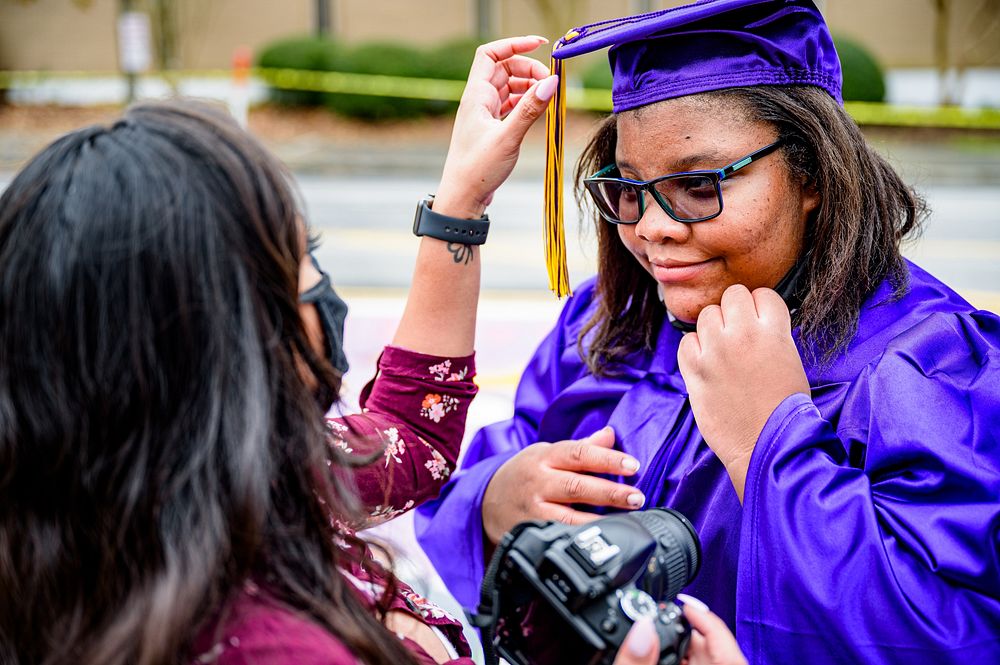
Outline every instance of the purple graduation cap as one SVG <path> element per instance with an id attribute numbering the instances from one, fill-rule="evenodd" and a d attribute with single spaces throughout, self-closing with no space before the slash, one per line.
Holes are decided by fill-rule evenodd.
<path id="1" fill-rule="evenodd" d="M 827 25 L 812 0 L 702 0 L 689 5 L 577 27 L 558 40 L 552 51 L 552 73 L 561 75 L 559 89 L 547 113 L 546 210 L 546 256 L 551 288 L 559 298 L 569 293 L 562 214 L 563 148 L 562 132 L 565 119 L 564 59 L 610 47 L 609 59 L 613 75 L 612 101 L 616 113 L 667 99 L 727 88 L 762 85 L 812 85 L 822 88 L 840 103 L 842 78 L 839 60 Z"/>

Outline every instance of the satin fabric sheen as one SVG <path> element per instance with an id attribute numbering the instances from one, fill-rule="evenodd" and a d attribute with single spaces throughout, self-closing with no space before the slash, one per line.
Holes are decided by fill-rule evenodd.
<path id="1" fill-rule="evenodd" d="M 462 466 L 438 498 L 419 509 L 415 524 L 419 540 L 456 598 L 467 607 L 476 606 L 483 569 L 481 497 L 496 468 L 530 443 L 584 437 L 610 423 L 620 448 L 642 462 L 637 479 L 617 479 L 641 487 L 650 506 L 667 506 L 683 512 L 697 528 L 703 548 L 702 570 L 685 592 L 702 599 L 733 628 L 746 657 L 753 663 L 947 663 L 1000 661 L 1000 317 L 976 309 L 921 268 L 909 263 L 909 292 L 890 303 L 891 286 L 883 283 L 862 310 L 857 334 L 846 351 L 824 366 L 806 365 L 813 396 L 790 396 L 773 413 L 755 445 L 741 506 L 725 470 L 698 433 L 675 357 L 681 332 L 663 324 L 654 352 L 633 354 L 615 377 L 598 379 L 588 373 L 575 348 L 578 333 L 593 311 L 593 280 L 568 301 L 555 328 L 539 346 L 518 387 L 513 419 L 483 428 L 472 441 Z"/>

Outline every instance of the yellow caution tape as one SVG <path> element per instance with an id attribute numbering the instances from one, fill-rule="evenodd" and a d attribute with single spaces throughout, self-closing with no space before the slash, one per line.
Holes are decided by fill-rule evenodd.
<path id="1" fill-rule="evenodd" d="M 352 73 L 263 68 L 256 68 L 251 71 L 257 78 L 276 88 L 291 90 L 450 101 L 459 101 L 465 86 L 465 81 L 420 78 Z M 1000 130 L 1000 109 L 992 108 L 972 109 L 957 107 L 930 107 L 898 106 L 881 103 L 847 102 L 844 107 L 860 125 Z M 116 71 L 0 71 L 0 89 L 36 85 L 52 79 L 80 79 L 117 78 L 123 74 Z M 612 111 L 611 90 L 566 87 L 566 107 L 578 110 L 608 112 Z M 175 81 L 187 78 L 232 78 L 232 69 L 211 69 L 207 70 L 177 70 L 144 76 L 139 78 L 165 78 Z"/>

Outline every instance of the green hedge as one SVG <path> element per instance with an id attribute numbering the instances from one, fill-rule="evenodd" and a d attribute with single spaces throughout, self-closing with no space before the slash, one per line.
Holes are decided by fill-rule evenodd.
<path id="1" fill-rule="evenodd" d="M 257 60 L 259 67 L 279 69 L 303 69 L 313 71 L 331 71 L 360 74 L 453 80 L 465 80 L 478 42 L 468 39 L 456 40 L 431 49 L 420 49 L 396 43 L 374 42 L 348 47 L 326 40 L 314 38 L 294 38 L 279 41 L 268 46 L 261 52 Z M 457 106 L 456 102 L 335 93 L 315 93 L 273 88 L 272 99 L 280 103 L 306 105 L 322 105 L 342 115 L 371 120 L 380 120 L 452 113 Z"/>
<path id="2" fill-rule="evenodd" d="M 882 102 L 885 98 L 885 88 L 884 75 L 881 67 L 870 52 L 858 43 L 846 37 L 840 36 L 835 36 L 834 41 L 840 58 L 843 75 L 843 97 L 845 101 Z"/>
<path id="3" fill-rule="evenodd" d="M 343 56 L 343 49 L 331 40 L 313 37 L 294 37 L 273 42 L 260 51 L 256 59 L 257 66 L 264 68 L 282 68 L 312 71 L 332 71 L 340 67 Z M 271 89 L 271 99 L 279 104 L 312 106 L 323 104 L 324 93 L 307 91 Z"/>

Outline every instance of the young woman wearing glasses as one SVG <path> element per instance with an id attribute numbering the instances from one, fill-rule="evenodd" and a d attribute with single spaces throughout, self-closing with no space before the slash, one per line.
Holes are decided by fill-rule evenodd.
<path id="1" fill-rule="evenodd" d="M 767 663 L 904 662 L 933 653 L 934 662 L 1000 661 L 1000 503 L 1000 317 L 977 309 L 900 254 L 900 242 L 914 233 L 925 210 L 921 200 L 871 147 L 840 104 L 840 65 L 823 18 L 810 0 L 717 0 L 573 29 L 553 50 L 558 60 L 610 46 L 615 114 L 602 122 L 578 162 L 576 176 L 597 212 L 598 276 L 578 288 L 521 378 L 512 419 L 481 429 L 442 496 L 418 511 L 417 535 L 460 603 L 473 603 L 490 549 L 511 526 L 528 518 L 584 523 L 598 512 L 667 505 L 690 517 L 701 538 L 704 567 L 686 591 L 704 600 L 725 620 L 751 661 Z"/>

